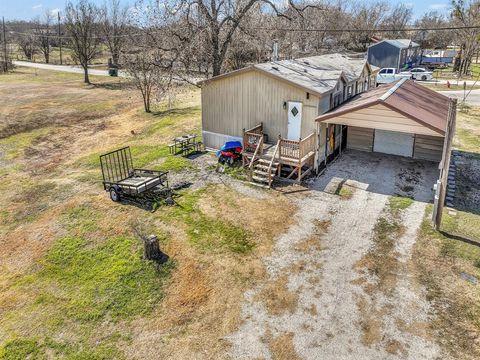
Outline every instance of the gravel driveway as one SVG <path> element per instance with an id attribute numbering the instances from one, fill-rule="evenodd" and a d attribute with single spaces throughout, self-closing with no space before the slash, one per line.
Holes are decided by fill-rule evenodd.
<path id="1" fill-rule="evenodd" d="M 325 173 L 309 184 L 310 191 L 292 196 L 298 204 L 297 223 L 278 239 L 273 254 L 264 260 L 270 279 L 246 293 L 241 315 L 243 322 L 241 327 L 226 339 L 232 344 L 231 353 L 232 358 L 253 359 L 257 358 L 310 359 L 435 359 L 442 356 L 441 350 L 428 334 L 429 306 L 422 289 L 415 283 L 408 269 L 411 249 L 423 217 L 426 204 L 434 196 L 431 187 L 437 176 L 436 164 L 379 154 L 370 154 L 350 151 L 328 167 Z M 372 251 L 374 231 L 377 221 L 388 212 L 389 197 L 396 194 L 414 197 L 416 201 L 402 212 L 400 220 L 406 230 L 395 241 L 394 253 L 396 257 L 395 284 L 389 292 L 379 291 L 368 286 L 371 280 L 359 271 L 358 266 L 368 251 Z M 337 189 L 342 184 L 351 190 L 343 196 Z M 285 279 L 285 290 L 279 285 Z"/>

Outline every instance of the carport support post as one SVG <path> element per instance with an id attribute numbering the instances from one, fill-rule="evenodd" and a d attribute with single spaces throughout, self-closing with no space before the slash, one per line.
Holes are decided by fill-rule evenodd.
<path id="1" fill-rule="evenodd" d="M 448 175 L 450 165 L 451 151 L 454 133 L 455 133 L 457 99 L 450 98 L 448 117 L 443 150 L 442 160 L 439 165 L 440 171 L 440 176 L 437 182 L 437 191 L 438 197 L 435 198 L 434 207 L 432 216 L 433 226 L 438 231 L 440 228 L 445 200 L 446 188 L 447 187 Z"/>
<path id="2" fill-rule="evenodd" d="M 343 132 L 343 125 L 340 125 L 340 130 L 341 128 L 340 135 L 340 139 L 339 154 L 340 156 L 342 153 L 342 148 Z"/>

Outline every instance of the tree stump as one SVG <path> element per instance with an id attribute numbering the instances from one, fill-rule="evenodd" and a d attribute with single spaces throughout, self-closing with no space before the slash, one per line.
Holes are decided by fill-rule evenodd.
<path id="1" fill-rule="evenodd" d="M 151 235 L 146 238 L 145 238 L 143 242 L 144 244 L 144 253 L 143 255 L 144 259 L 149 260 L 153 260 L 157 261 L 161 260 L 164 256 L 160 249 L 159 245 L 159 241 L 156 235 Z"/>

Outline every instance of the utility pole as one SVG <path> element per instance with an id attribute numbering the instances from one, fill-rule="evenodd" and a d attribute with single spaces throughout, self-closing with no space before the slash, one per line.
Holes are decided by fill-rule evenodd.
<path id="1" fill-rule="evenodd" d="M 2 19 L 3 37 L 3 49 L 4 57 L 3 66 L 5 74 L 8 70 L 7 55 L 7 41 L 6 36 L 5 21 L 3 16 Z"/>
<path id="2" fill-rule="evenodd" d="M 60 59 L 60 65 L 62 65 L 62 42 L 61 33 L 60 16 L 60 11 L 57 12 L 58 20 L 58 33 L 59 41 Z"/>

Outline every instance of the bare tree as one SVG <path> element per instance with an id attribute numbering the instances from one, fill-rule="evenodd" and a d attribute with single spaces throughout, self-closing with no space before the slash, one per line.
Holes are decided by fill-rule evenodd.
<path id="1" fill-rule="evenodd" d="M 455 31 L 457 39 L 461 45 L 461 60 L 457 63 L 457 67 L 455 70 L 459 71 L 460 75 L 464 75 L 468 74 L 473 57 L 479 48 L 479 38 L 480 32 L 475 28 L 473 29 L 458 29 Z M 452 0 L 452 20 L 454 24 L 464 27 L 478 25 L 480 21 L 480 2 L 477 0 L 470 1 L 458 0 Z"/>
<path id="2" fill-rule="evenodd" d="M 126 56 L 124 66 L 127 72 L 132 79 L 134 84 L 141 93 L 143 100 L 144 108 L 145 112 L 150 113 L 151 109 L 152 100 L 163 98 L 168 91 L 172 83 L 172 68 L 174 61 L 166 54 L 160 50 L 150 49 L 144 47 L 135 53 Z"/>
<path id="3" fill-rule="evenodd" d="M 422 49 L 437 48 L 445 48 L 452 43 L 453 38 L 454 34 L 450 31 L 426 31 L 418 32 L 415 36 L 415 41 L 420 44 Z M 421 18 L 415 22 L 415 26 L 419 28 L 433 28 L 444 27 L 449 25 L 449 21 L 444 16 L 439 13 L 435 11 L 431 11 L 424 14 L 422 18 Z"/>
<path id="4" fill-rule="evenodd" d="M 68 34 L 70 36 L 75 57 L 83 68 L 84 72 L 84 83 L 90 83 L 88 72 L 88 66 L 91 62 L 98 54 L 98 46 L 100 41 L 98 31 L 98 25 L 100 18 L 100 10 L 92 3 L 87 0 L 80 0 L 75 4 L 68 2 L 65 11 L 65 27 Z"/>
<path id="5" fill-rule="evenodd" d="M 180 0 L 169 6 L 162 4 L 165 9 L 165 18 L 171 19 L 174 17 L 184 25 L 179 28 L 183 31 L 181 32 L 174 31 L 172 36 L 183 43 L 202 42 L 205 47 L 209 65 L 211 67 L 213 76 L 219 75 L 222 71 L 223 66 L 229 49 L 232 44 L 235 34 L 242 22 L 257 3 L 268 4 L 275 14 L 280 16 L 284 16 L 277 8 L 273 1 L 267 0 Z M 199 41 L 199 37 L 203 39 Z"/>
<path id="6" fill-rule="evenodd" d="M 127 35 L 130 28 L 128 18 L 128 6 L 122 7 L 120 1 L 121 0 L 110 0 L 105 3 L 102 9 L 101 31 L 111 54 L 113 65 L 118 67 L 120 56 L 125 46 L 127 40 Z"/>
<path id="7" fill-rule="evenodd" d="M 402 30 L 406 28 L 411 21 L 413 15 L 413 11 L 411 7 L 402 3 L 399 3 L 392 9 L 389 15 L 385 20 L 383 26 L 386 29 L 394 29 L 398 31 L 389 33 L 389 36 L 395 38 L 403 38 L 407 37 L 407 33 Z"/>
<path id="8" fill-rule="evenodd" d="M 0 25 L 0 41 L 1 46 L 0 55 L 0 73 L 6 73 L 13 68 L 13 66 L 10 54 L 8 41 L 6 33 L 7 33 L 6 28 L 5 21 L 3 17 L 2 17 Z"/>
<path id="9" fill-rule="evenodd" d="M 47 9 L 42 19 L 38 18 L 34 21 L 34 32 L 36 45 L 37 47 L 43 55 L 45 60 L 45 63 L 49 64 L 51 46 L 50 41 L 53 34 L 52 29 L 53 16 L 51 12 Z"/>
<path id="10" fill-rule="evenodd" d="M 27 59 L 27 60 L 32 61 L 34 56 L 37 51 L 35 36 L 32 33 L 28 32 L 30 33 L 25 33 L 19 34 L 18 39 L 17 41 L 18 45 Z"/>
<path id="11" fill-rule="evenodd" d="M 366 51 L 371 41 L 371 38 L 376 34 L 375 30 L 379 28 L 383 23 L 388 15 L 389 6 L 386 2 L 380 1 L 376 1 L 372 3 L 365 3 L 355 4 L 350 15 L 351 28 L 361 30 L 361 31 L 349 33 L 349 44 L 352 50 L 362 51 Z"/>

